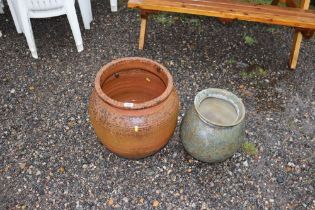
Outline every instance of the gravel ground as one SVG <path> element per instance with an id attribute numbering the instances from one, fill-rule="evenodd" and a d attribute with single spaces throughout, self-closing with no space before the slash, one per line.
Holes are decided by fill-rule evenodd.
<path id="1" fill-rule="evenodd" d="M 314 209 L 314 161 L 315 99 L 314 95 L 315 67 L 315 38 L 303 42 L 297 71 L 288 71 L 287 64 L 292 42 L 292 29 L 267 25 L 236 21 L 225 25 L 213 18 L 177 15 L 171 17 L 158 15 L 150 20 L 145 51 L 137 50 L 139 27 L 139 12 L 125 8 L 126 1 L 121 1 L 119 13 L 110 13 L 109 2 L 93 0 L 94 19 L 91 30 L 82 31 L 85 50 L 77 54 L 70 28 L 65 17 L 32 21 L 39 56 L 38 60 L 32 59 L 24 36 L 16 33 L 9 11 L 0 16 L 0 149 L 0 209 L 153 209 Z M 224 88 L 243 98 L 247 111 L 246 139 L 257 147 L 258 153 L 254 155 L 241 149 L 230 160 L 217 164 L 207 164 L 195 160 L 184 151 L 179 135 L 179 125 L 168 145 L 160 153 L 142 160 L 133 161 L 120 158 L 112 154 L 101 145 L 95 136 L 89 122 L 87 112 L 88 99 L 92 89 L 95 75 L 101 66 L 116 58 L 126 56 L 141 56 L 151 58 L 164 64 L 172 74 L 181 99 L 180 123 L 185 112 L 192 104 L 194 96 L 200 90 L 211 87 Z M 245 42 L 244 36 L 251 40 Z"/>

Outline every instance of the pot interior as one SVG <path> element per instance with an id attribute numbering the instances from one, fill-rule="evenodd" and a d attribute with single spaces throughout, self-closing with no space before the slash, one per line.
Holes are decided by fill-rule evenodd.
<path id="1" fill-rule="evenodd" d="M 203 100 L 202 101 L 199 106 L 199 112 L 203 117 L 206 121 L 211 122 L 215 124 L 225 125 L 229 125 L 234 123 L 237 121 L 238 117 L 238 113 L 233 104 L 226 100 L 214 97 L 208 97 Z"/>
<path id="2" fill-rule="evenodd" d="M 228 91 L 221 89 L 213 88 L 209 88 L 199 92 L 196 96 L 194 102 L 194 106 L 200 118 L 206 123 L 213 125 L 228 127 L 237 125 L 244 120 L 245 114 L 245 108 L 242 100 L 232 93 Z"/>
<path id="3" fill-rule="evenodd" d="M 124 103 L 143 103 L 149 101 L 158 97 L 166 90 L 167 85 L 160 77 L 153 73 L 149 71 L 142 69 L 126 69 L 119 72 L 115 73 L 106 79 L 103 83 L 101 87 L 103 92 L 109 97 L 114 100 Z"/>

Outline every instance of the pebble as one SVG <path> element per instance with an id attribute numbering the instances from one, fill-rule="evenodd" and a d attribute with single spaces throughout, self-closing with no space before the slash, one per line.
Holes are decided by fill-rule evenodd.
<path id="1" fill-rule="evenodd" d="M 159 201 L 155 200 L 152 202 L 152 206 L 155 208 L 159 206 Z"/>
<path id="2" fill-rule="evenodd" d="M 201 210 L 205 210 L 209 209 L 208 205 L 204 202 L 203 201 L 201 208 Z"/>
<path id="3" fill-rule="evenodd" d="M 78 200 L 76 203 L 76 210 L 83 210 L 82 204 L 81 206 Z"/>
<path id="4" fill-rule="evenodd" d="M 284 176 L 283 175 L 279 175 L 278 177 L 277 175 L 276 181 L 280 184 L 282 184 L 284 181 Z"/>
<path id="5" fill-rule="evenodd" d="M 65 169 L 62 165 L 58 170 L 59 173 L 64 173 L 65 171 Z"/>
<path id="6" fill-rule="evenodd" d="M 20 170 L 21 168 L 22 170 L 26 167 L 26 163 L 19 163 Z"/>
<path id="7" fill-rule="evenodd" d="M 32 169 L 30 168 L 28 168 L 27 173 L 31 175 L 32 173 Z"/>
<path id="8" fill-rule="evenodd" d="M 291 162 L 290 161 L 287 165 L 290 167 L 295 167 L 295 164 Z"/>
<path id="9" fill-rule="evenodd" d="M 140 204 L 143 204 L 144 202 L 144 198 L 140 198 L 139 201 Z"/>
<path id="10" fill-rule="evenodd" d="M 243 162 L 243 165 L 246 167 L 250 166 L 249 165 L 247 160 Z"/>
<path id="11" fill-rule="evenodd" d="M 250 66 L 246 63 L 241 62 L 237 62 L 236 65 L 237 68 L 239 68 L 243 69 L 248 67 Z"/>
<path id="12" fill-rule="evenodd" d="M 107 202 L 107 205 L 112 206 L 114 202 L 112 198 L 109 198 Z"/>

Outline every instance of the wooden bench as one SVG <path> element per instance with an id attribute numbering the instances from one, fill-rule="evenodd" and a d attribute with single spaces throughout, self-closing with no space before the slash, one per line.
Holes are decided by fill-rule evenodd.
<path id="1" fill-rule="evenodd" d="M 315 29 L 315 12 L 308 9 L 310 4 L 310 0 L 301 0 L 300 8 L 291 8 L 295 5 L 294 0 L 273 0 L 272 5 L 262 5 L 243 3 L 239 1 L 227 0 L 129 0 L 128 5 L 129 8 L 141 9 L 141 26 L 139 44 L 139 49 L 143 49 L 148 16 L 150 13 L 158 11 L 190 14 L 216 17 L 224 19 L 233 19 L 280 25 L 292 27 L 296 28 L 289 64 L 291 69 L 295 69 L 297 64 L 298 56 L 303 35 L 312 34 Z M 280 2 L 286 2 L 288 7 L 284 7 L 272 6 Z"/>

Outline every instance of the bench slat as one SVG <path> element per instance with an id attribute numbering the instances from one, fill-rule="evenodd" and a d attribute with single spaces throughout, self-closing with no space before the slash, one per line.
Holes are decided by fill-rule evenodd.
<path id="1" fill-rule="evenodd" d="M 266 5 L 258 5 L 248 4 L 227 0 L 156 0 L 129 0 L 128 7 L 146 10 L 160 11 L 182 13 L 217 17 L 235 19 L 258 22 L 296 27 L 315 29 L 315 12 L 308 10 L 304 10 L 296 8 L 288 8 Z"/>
<path id="2" fill-rule="evenodd" d="M 181 3 L 184 7 L 190 6 L 193 7 L 199 7 L 205 9 L 211 9 L 219 7 L 229 11 L 233 11 L 237 12 L 238 11 L 243 12 L 245 11 L 249 13 L 252 12 L 258 13 L 261 15 L 266 15 L 278 17 L 290 17 L 294 19 L 297 18 L 301 19 L 303 21 L 305 18 L 310 19 L 315 23 L 315 12 L 310 11 L 297 8 L 280 7 L 268 5 L 257 5 L 247 4 L 225 0 L 221 0 L 219 3 L 217 0 L 206 0 L 208 1 L 202 0 L 195 1 L 189 0 L 175 0 L 180 3 L 175 5 L 179 7 Z M 159 0 L 159 4 L 169 5 L 170 2 L 175 4 L 175 1 L 165 0 Z M 153 0 L 148 0 L 149 2 Z"/>
<path id="3" fill-rule="evenodd" d="M 310 10 L 304 10 L 299 8 L 283 7 L 276 6 L 272 5 L 252 4 L 239 2 L 240 1 L 226 0 L 174 0 L 180 2 L 181 2 L 188 5 L 197 5 L 195 6 L 202 5 L 207 6 L 216 5 L 221 7 L 245 8 L 249 10 L 259 10 L 267 14 L 272 14 L 270 15 L 279 14 L 294 16 L 299 17 L 307 17 L 314 18 L 315 12 Z M 167 4 L 170 2 L 175 2 L 171 0 L 160 0 L 160 2 L 164 2 L 163 1 Z M 153 0 L 154 3 L 157 0 Z M 152 0 L 148 0 L 148 1 L 152 1 Z"/>

